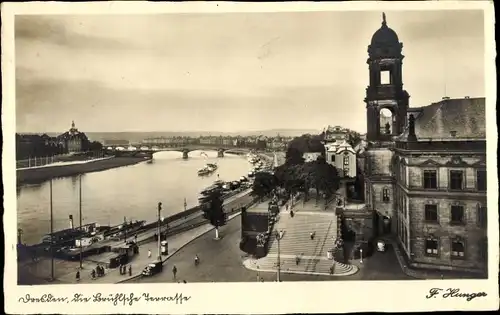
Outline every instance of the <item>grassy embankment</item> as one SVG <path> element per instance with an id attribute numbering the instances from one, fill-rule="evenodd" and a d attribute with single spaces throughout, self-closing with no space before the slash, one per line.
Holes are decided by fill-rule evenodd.
<path id="1" fill-rule="evenodd" d="M 54 178 L 74 176 L 79 174 L 102 171 L 114 168 L 137 164 L 137 163 L 149 160 L 149 157 L 141 156 L 131 156 L 125 157 L 114 157 L 109 159 L 92 161 L 87 163 L 76 164 L 35 168 L 17 170 L 17 185 L 30 184 L 37 184 Z"/>

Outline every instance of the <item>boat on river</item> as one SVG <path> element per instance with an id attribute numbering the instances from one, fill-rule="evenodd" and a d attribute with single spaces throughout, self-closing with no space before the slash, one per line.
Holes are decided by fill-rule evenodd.
<path id="1" fill-rule="evenodd" d="M 198 170 L 198 175 L 200 176 L 204 176 L 209 175 L 216 171 L 218 168 L 217 164 L 209 163 L 207 163 L 204 167 Z"/>

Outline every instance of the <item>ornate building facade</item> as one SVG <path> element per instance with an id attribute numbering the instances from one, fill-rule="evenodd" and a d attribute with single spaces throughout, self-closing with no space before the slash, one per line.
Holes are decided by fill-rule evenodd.
<path id="1" fill-rule="evenodd" d="M 74 153 L 83 151 L 84 147 L 89 141 L 86 135 L 78 130 L 75 125 L 73 120 L 70 130 L 58 136 L 57 139 L 64 147 L 67 153 Z"/>
<path id="2" fill-rule="evenodd" d="M 357 167 L 356 152 L 348 142 L 350 136 L 349 131 L 339 126 L 333 127 L 329 126 L 323 131 L 324 137 L 323 143 L 325 147 L 325 158 L 328 163 L 336 167 L 339 173 L 339 176 L 345 178 L 355 178 L 357 173 Z"/>
<path id="3" fill-rule="evenodd" d="M 366 146 L 358 160 L 363 166 L 365 208 L 358 215 L 373 213 L 374 221 L 374 237 L 389 233 L 396 238 L 411 267 L 483 272 L 487 271 L 486 148 L 485 98 L 444 99 L 431 105 L 415 108 L 409 108 L 409 94 L 403 89 L 402 70 L 402 46 L 396 33 L 388 27 L 384 14 L 381 28 L 376 31 L 368 48 L 369 85 L 366 91 L 367 133 Z M 390 119 L 380 114 L 384 109 L 390 113 Z"/>

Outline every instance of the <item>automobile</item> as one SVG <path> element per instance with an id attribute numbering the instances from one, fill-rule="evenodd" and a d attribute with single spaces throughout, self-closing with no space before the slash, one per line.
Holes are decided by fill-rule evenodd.
<path id="1" fill-rule="evenodd" d="M 156 260 L 149 264 L 143 269 L 142 274 L 144 276 L 152 276 L 156 274 L 161 272 L 163 269 L 163 262 L 158 260 Z"/>
<path id="2" fill-rule="evenodd" d="M 384 240 L 378 240 L 377 243 L 377 251 L 380 252 L 385 252 L 387 248 L 386 249 L 386 244 Z"/>

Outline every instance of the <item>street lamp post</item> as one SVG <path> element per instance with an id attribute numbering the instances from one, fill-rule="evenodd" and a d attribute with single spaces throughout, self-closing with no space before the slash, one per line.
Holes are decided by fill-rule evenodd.
<path id="1" fill-rule="evenodd" d="M 50 181 L 50 234 L 51 232 L 50 243 L 51 265 L 51 281 L 55 280 L 54 273 L 54 262 L 53 243 L 53 232 L 54 234 L 53 225 L 53 202 L 52 183 L 52 178 Z"/>
<path id="2" fill-rule="evenodd" d="M 162 204 L 160 201 L 158 204 L 158 226 L 157 224 L 158 233 L 157 231 L 158 237 L 158 260 L 162 261 L 160 260 L 162 259 L 161 256 L 161 216 Z"/>
<path id="3" fill-rule="evenodd" d="M 126 245 L 127 241 L 127 223 L 126 216 L 124 216 L 124 221 L 123 225 L 124 233 L 124 242 Z"/>
<path id="4" fill-rule="evenodd" d="M 280 282 L 281 282 L 280 274 L 281 272 L 280 252 L 280 244 L 281 236 L 279 232 L 277 231 L 276 230 L 275 237 L 277 241 L 278 250 L 277 259 L 277 281 Z"/>
<path id="5" fill-rule="evenodd" d="M 80 239 L 80 269 L 83 269 L 83 254 L 82 237 L 83 233 L 82 222 L 83 218 L 82 217 L 82 185 L 81 174 L 79 177 L 79 214 L 80 236 L 79 241 Z"/>

